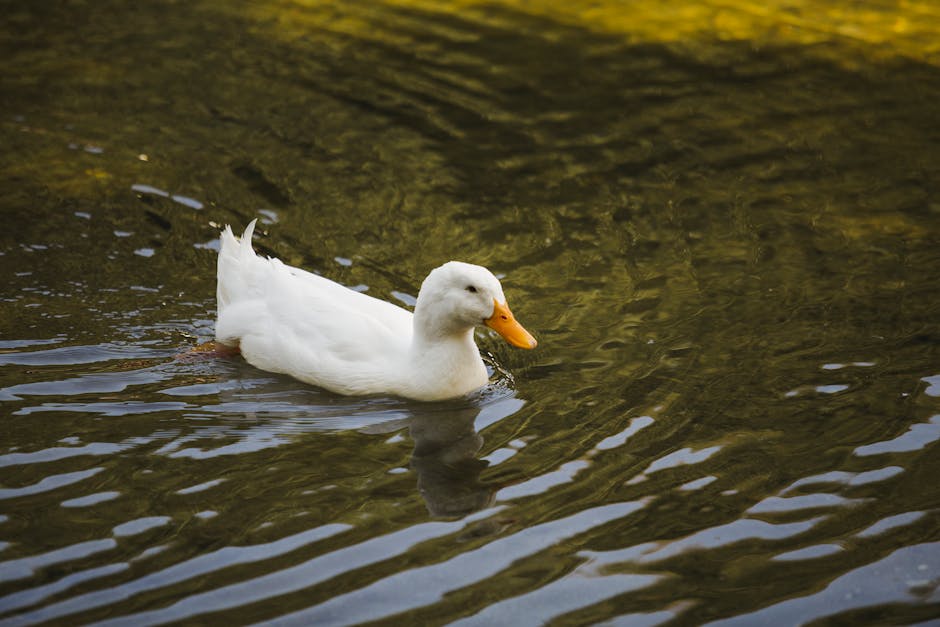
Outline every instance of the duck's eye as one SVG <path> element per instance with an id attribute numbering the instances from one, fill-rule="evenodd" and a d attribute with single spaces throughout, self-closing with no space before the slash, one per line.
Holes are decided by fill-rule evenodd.
<path id="1" fill-rule="evenodd" d="M 469 285 L 465 288 L 467 292 L 474 293 L 478 292 L 476 287 L 472 285 Z"/>

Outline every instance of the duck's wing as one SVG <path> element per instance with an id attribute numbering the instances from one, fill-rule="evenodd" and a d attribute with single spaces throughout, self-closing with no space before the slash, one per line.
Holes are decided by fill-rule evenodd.
<path id="1" fill-rule="evenodd" d="M 289 374 L 297 378 L 342 392 L 357 393 L 368 383 L 395 373 L 411 341 L 412 327 L 411 313 L 397 306 L 365 295 L 313 274 L 286 265 L 278 260 L 258 257 L 250 248 L 251 224 L 240 242 L 227 230 L 223 232 L 218 271 L 219 310 L 216 331 L 217 340 L 225 344 L 237 344 L 248 361 L 262 369 Z"/>
<path id="2" fill-rule="evenodd" d="M 290 273 L 312 289 L 328 296 L 336 302 L 368 315 L 397 334 L 406 332 L 410 335 L 412 327 L 412 312 L 394 304 L 351 289 L 311 272 L 284 264 Z"/>
<path id="3" fill-rule="evenodd" d="M 240 240 L 235 237 L 228 225 L 222 233 L 217 276 L 217 299 L 219 315 L 232 303 L 268 297 L 273 294 L 269 281 L 273 278 L 280 278 L 279 289 L 296 290 L 309 298 L 320 299 L 368 316 L 397 335 L 410 334 L 412 327 L 412 314 L 401 307 L 356 291 L 313 273 L 284 264 L 278 260 L 258 257 L 251 248 L 251 240 L 256 220 L 252 220 Z M 284 277 L 285 272 L 297 281 L 292 283 Z"/>

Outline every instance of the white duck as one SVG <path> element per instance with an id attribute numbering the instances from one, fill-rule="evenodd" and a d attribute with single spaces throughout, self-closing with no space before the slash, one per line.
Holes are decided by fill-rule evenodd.
<path id="1" fill-rule="evenodd" d="M 267 371 L 285 374 L 338 393 L 347 395 L 390 394 L 426 401 L 462 396 L 488 383 L 488 375 L 473 337 L 474 327 L 484 324 L 494 329 L 514 346 L 532 349 L 538 342 L 514 318 L 507 305 L 499 280 L 483 267 L 453 260 L 433 270 L 422 283 L 413 314 L 402 308 L 355 291 L 307 271 L 285 265 L 279 259 L 258 257 L 250 246 L 255 222 L 250 222 L 239 242 L 228 225 L 222 232 L 218 266 L 216 342 L 238 349 L 250 364 Z"/>

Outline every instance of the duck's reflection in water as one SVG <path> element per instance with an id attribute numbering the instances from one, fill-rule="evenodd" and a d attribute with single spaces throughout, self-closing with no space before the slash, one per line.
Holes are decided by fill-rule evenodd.
<path id="1" fill-rule="evenodd" d="M 431 515 L 435 517 L 460 517 L 485 508 L 493 503 L 497 490 L 505 486 L 481 482 L 480 475 L 490 463 L 478 457 L 485 441 L 479 431 L 518 412 L 526 403 L 504 386 L 489 386 L 485 391 L 465 401 L 410 405 L 410 416 L 365 427 L 359 431 L 375 434 L 397 432 L 406 428 L 414 444 L 410 464 L 417 476 L 417 487 Z"/>
<path id="2" fill-rule="evenodd" d="M 417 486 L 431 515 L 437 517 L 459 517 L 487 507 L 493 502 L 496 486 L 483 483 L 480 479 L 481 473 L 489 463 L 477 458 L 484 441 L 476 429 L 475 420 L 481 412 L 478 408 L 469 408 L 446 413 L 438 412 L 414 416 L 409 421 L 409 433 L 414 443 L 411 464 L 417 475 Z"/>

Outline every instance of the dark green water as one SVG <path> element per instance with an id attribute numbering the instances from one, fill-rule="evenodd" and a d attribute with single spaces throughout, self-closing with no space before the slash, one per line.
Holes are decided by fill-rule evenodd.
<path id="1" fill-rule="evenodd" d="M 839 47 L 776 48 L 737 43 L 639 44 L 508 11 L 429 13 L 355 2 L 322 7 L 204 2 L 46 2 L 7 4 L 0 30 L 0 613 L 0 623 L 277 624 L 499 625 L 909 624 L 940 617 L 940 70 L 911 61 L 834 63 Z M 478 340 L 496 368 L 493 385 L 469 400 L 427 405 L 388 398 L 346 399 L 225 359 L 176 357 L 213 334 L 215 250 L 219 225 L 242 227 L 255 216 L 267 222 L 257 248 L 379 297 L 409 301 L 428 270 L 451 258 L 485 264 L 500 275 L 515 314 L 541 341 L 536 352 L 517 351 L 481 333 Z M 361 37 L 349 34 L 349 18 L 363 25 Z"/>

